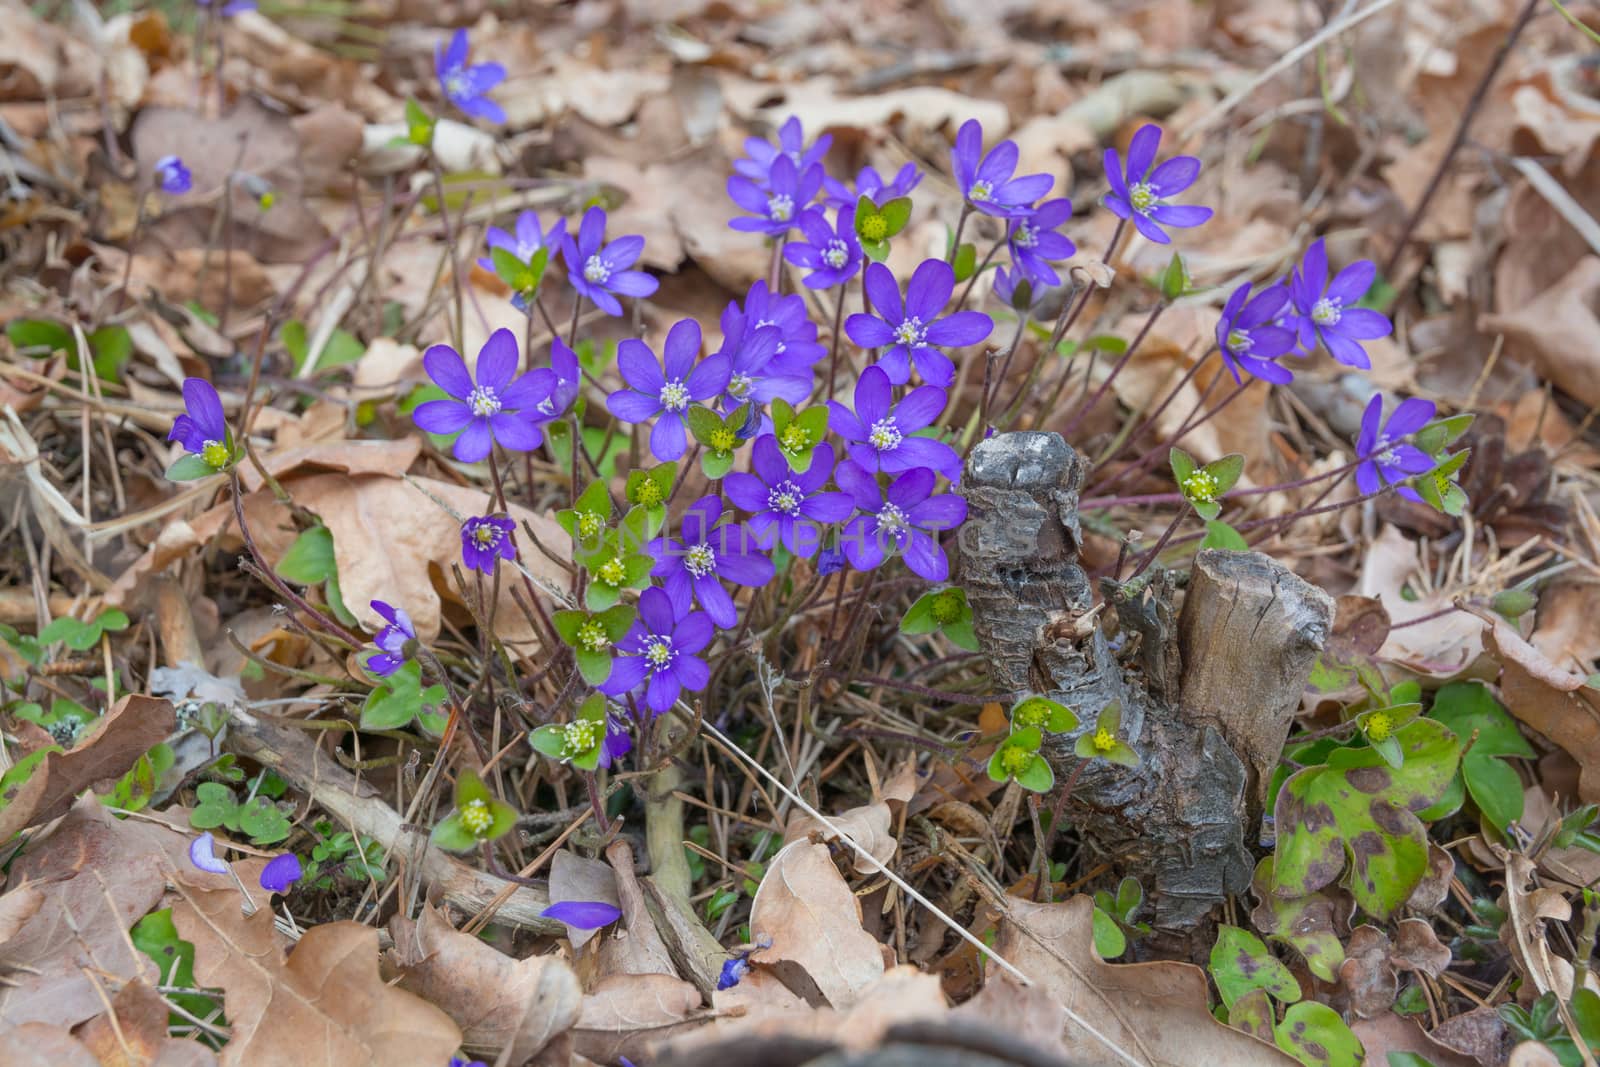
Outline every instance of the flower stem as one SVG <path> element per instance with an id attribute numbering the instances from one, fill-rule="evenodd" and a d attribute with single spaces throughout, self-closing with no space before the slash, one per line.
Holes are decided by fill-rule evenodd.
<path id="1" fill-rule="evenodd" d="M 1077 410 L 1062 432 L 1064 437 L 1069 437 L 1082 421 L 1099 403 L 1113 384 L 1115 380 L 1137 351 L 1156 321 L 1168 305 L 1163 299 L 1156 304 L 1142 326 L 1139 332 L 1113 367 L 1092 397 Z"/>
<path id="2" fill-rule="evenodd" d="M 947 255 L 947 261 L 953 265 L 960 248 L 960 239 L 967 219 L 972 210 L 970 204 L 963 203 L 950 248 Z"/>
<path id="3" fill-rule="evenodd" d="M 842 281 L 840 285 L 833 326 L 828 379 L 828 400 L 833 400 L 835 395 L 839 349 L 842 321 L 848 285 Z"/>
<path id="4" fill-rule="evenodd" d="M 989 250 L 982 262 L 978 265 L 962 293 L 955 310 L 959 311 L 964 308 L 983 272 L 994 258 L 1000 248 L 1006 244 L 1006 237 L 1002 236 Z"/>

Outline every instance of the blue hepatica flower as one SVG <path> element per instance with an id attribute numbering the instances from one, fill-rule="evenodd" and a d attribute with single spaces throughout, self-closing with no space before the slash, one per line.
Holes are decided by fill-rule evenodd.
<path id="1" fill-rule="evenodd" d="M 944 581 L 949 575 L 948 559 L 933 532 L 957 527 L 966 519 L 966 500 L 955 494 L 932 495 L 936 474 L 928 468 L 919 468 L 897 475 L 885 492 L 874 475 L 847 459 L 839 464 L 835 476 L 840 488 L 850 495 L 859 513 L 847 523 L 839 541 L 845 557 L 853 568 L 863 571 L 877 568 L 890 553 L 902 554 L 910 570 L 929 581 Z"/>
<path id="2" fill-rule="evenodd" d="M 258 10 L 257 0 L 228 0 L 217 9 L 221 17 L 230 18 L 244 12 Z M 197 0 L 198 6 L 208 9 L 213 7 L 212 0 Z"/>
<path id="3" fill-rule="evenodd" d="M 553 338 L 551 346 L 551 367 L 534 370 L 534 374 L 542 374 L 542 380 L 549 382 L 549 393 L 526 413 L 537 423 L 546 423 L 562 417 L 574 403 L 581 386 L 581 368 L 576 353 L 559 338 Z"/>
<path id="4" fill-rule="evenodd" d="M 1274 384 L 1284 384 L 1293 380 L 1293 374 L 1275 361 L 1290 352 L 1295 346 L 1295 331 L 1276 324 L 1290 301 L 1288 287 L 1280 283 L 1264 289 L 1251 298 L 1252 283 L 1245 282 L 1233 291 L 1226 303 L 1216 329 L 1216 341 L 1223 360 L 1236 382 L 1242 382 L 1240 371 Z"/>
<path id="5" fill-rule="evenodd" d="M 1016 311 L 1025 312 L 1031 317 L 1040 309 L 1048 292 L 1047 286 L 1035 284 L 1016 267 L 1008 271 L 1004 266 L 994 270 L 993 293 L 1000 302 Z"/>
<path id="6" fill-rule="evenodd" d="M 177 440 L 187 452 L 200 456 L 212 470 L 224 470 L 232 459 L 231 440 L 222 403 L 216 390 L 209 382 L 197 377 L 185 378 L 182 388 L 186 411 L 176 417 L 167 437 L 168 441 Z"/>
<path id="7" fill-rule="evenodd" d="M 509 517 L 491 515 L 470 517 L 462 524 L 461 533 L 463 563 L 469 569 L 485 574 L 493 574 L 499 559 L 514 560 L 516 556 L 514 537 L 515 524 Z"/>
<path id="8" fill-rule="evenodd" d="M 302 867 L 295 853 L 284 853 L 269 861 L 260 874 L 259 882 L 262 888 L 274 893 L 282 894 L 287 892 L 288 888 L 302 876 Z"/>
<path id="9" fill-rule="evenodd" d="M 782 373 L 790 368 L 774 365 L 782 340 L 781 330 L 774 325 L 758 326 L 739 310 L 736 304 L 730 303 L 722 315 L 724 341 L 718 352 L 729 360 L 730 375 L 720 404 L 726 414 L 745 404 L 765 405 L 778 395 L 793 404 L 803 402 L 810 394 L 812 383 L 809 367 L 798 373 Z"/>
<path id="10" fill-rule="evenodd" d="M 863 253 L 854 231 L 854 209 L 848 206 L 838 210 L 834 227 L 829 227 L 824 214 L 817 210 L 805 211 L 799 218 L 798 225 L 805 238 L 805 242 L 791 242 L 785 245 L 784 255 L 788 262 L 811 271 L 802 280 L 809 288 L 824 289 L 843 284 L 859 272 L 863 259 Z"/>
<path id="11" fill-rule="evenodd" d="M 1410 398 L 1400 403 L 1391 414 L 1386 424 L 1381 423 L 1383 396 L 1375 393 L 1365 410 L 1357 440 L 1357 454 L 1362 460 L 1355 473 L 1357 487 L 1363 495 L 1372 495 L 1384 485 L 1396 485 L 1398 493 L 1411 501 L 1422 502 L 1420 494 L 1403 483 L 1413 476 L 1433 470 L 1435 461 L 1418 447 L 1400 440 L 1421 430 L 1433 417 L 1437 408 L 1434 402 L 1418 398 Z"/>
<path id="12" fill-rule="evenodd" d="M 701 345 L 701 330 L 697 321 L 683 318 L 669 329 L 659 364 L 645 342 L 629 337 L 618 344 L 617 358 L 620 374 L 629 388 L 618 390 L 607 398 L 607 409 L 623 422 L 640 423 L 656 418 L 650 437 L 651 453 L 662 462 L 679 459 L 687 449 L 685 413 L 692 402 L 705 402 L 723 392 L 731 375 L 728 357 L 719 353 L 695 364 Z"/>
<path id="13" fill-rule="evenodd" d="M 530 371 L 513 379 L 519 360 L 518 344 L 512 332 L 501 327 L 492 334 L 479 351 L 475 381 L 459 352 L 447 345 L 433 345 L 424 354 L 423 365 L 433 380 L 450 398 L 420 404 L 411 415 L 416 425 L 427 432 L 443 435 L 460 432 L 452 448 L 454 457 L 469 464 L 486 459 L 496 441 L 509 451 L 528 452 L 542 444 L 543 434 L 530 415 L 538 403 L 547 397 L 552 383 L 549 375 Z"/>
<path id="14" fill-rule="evenodd" d="M 724 509 L 720 497 L 711 494 L 688 506 L 681 520 L 681 538 L 662 537 L 649 542 L 648 551 L 657 560 L 651 574 L 662 581 L 677 616 L 685 615 L 696 599 L 716 626 L 729 630 L 737 625 L 737 609 L 721 580 L 749 587 L 765 586 L 776 575 L 773 562 L 761 552 L 757 537 L 741 522 L 720 522 Z"/>
<path id="15" fill-rule="evenodd" d="M 945 261 L 928 259 L 914 271 L 902 304 L 900 291 L 891 270 L 882 263 L 867 264 L 864 286 L 875 314 L 852 314 L 845 323 L 845 331 L 852 341 L 864 348 L 890 347 L 877 363 L 896 386 L 909 381 L 913 361 L 927 383 L 947 389 L 954 381 L 954 363 L 935 347 L 959 347 L 978 343 L 988 337 L 994 327 L 991 317 L 979 311 L 962 311 L 946 316 L 942 315 L 954 288 L 954 270 Z"/>
<path id="16" fill-rule="evenodd" d="M 709 644 L 716 631 L 709 617 L 702 612 L 677 613 L 667 592 L 653 585 L 640 593 L 637 619 L 626 635 L 614 645 L 618 654 L 609 677 L 597 688 L 611 696 L 622 696 L 644 685 L 646 706 L 657 716 L 671 708 L 683 690 L 700 691 L 709 682 L 710 672 L 705 660 L 697 655 Z"/>
<path id="17" fill-rule="evenodd" d="M 416 641 L 416 632 L 411 619 L 404 609 L 392 606 L 385 602 L 373 600 L 370 606 L 388 623 L 374 636 L 374 643 L 379 651 L 368 656 L 364 664 L 367 670 L 380 677 L 386 677 L 396 672 L 406 661 L 405 648 L 408 642 Z"/>
<path id="18" fill-rule="evenodd" d="M 487 243 L 490 248 L 500 248 L 510 253 L 523 263 L 529 263 L 541 248 L 549 248 L 553 257 L 558 252 L 565 236 L 566 219 L 558 216 L 547 231 L 542 230 L 536 213 L 530 210 L 521 212 L 516 219 L 512 233 L 498 227 L 490 227 L 487 232 Z M 477 260 L 479 266 L 493 274 L 495 268 L 491 257 L 482 257 Z"/>
<path id="19" fill-rule="evenodd" d="M 825 134 L 808 148 L 804 144 L 804 131 L 797 116 L 792 116 L 779 128 L 777 145 L 757 137 L 746 138 L 744 147 L 750 158 L 736 160 L 733 164 L 735 172 L 762 186 L 766 186 L 778 158 L 787 158 L 801 174 L 819 164 L 831 146 L 832 136 Z"/>
<path id="20" fill-rule="evenodd" d="M 188 849 L 191 862 L 197 869 L 211 873 L 226 874 L 229 868 L 227 863 L 215 855 L 215 839 L 210 831 L 205 831 L 192 841 Z"/>
<path id="21" fill-rule="evenodd" d="M 1059 276 L 1050 264 L 1070 258 L 1076 251 L 1076 245 L 1063 234 L 1055 232 L 1071 218 L 1072 206 L 1070 199 L 1060 198 L 1043 203 L 1030 215 L 1012 219 L 1008 224 L 1007 239 L 1014 270 L 1019 270 L 1038 286 L 1059 284 Z"/>
<path id="22" fill-rule="evenodd" d="M 561 246 L 569 280 L 576 291 L 611 316 L 620 316 L 623 308 L 615 296 L 646 297 L 656 292 L 660 282 L 646 272 L 631 269 L 644 249 L 643 236 L 629 235 L 604 243 L 607 213 L 599 207 L 591 207 L 585 212 L 576 238 L 564 233 Z"/>
<path id="23" fill-rule="evenodd" d="M 166 155 L 157 160 L 152 171 L 159 188 L 168 195 L 176 195 L 188 192 L 192 187 L 192 175 L 179 156 L 174 155 Z"/>
<path id="24" fill-rule="evenodd" d="M 726 186 L 727 192 L 738 206 L 751 213 L 752 217 L 738 216 L 729 222 L 730 228 L 744 232 L 755 232 L 781 239 L 798 221 L 820 188 L 823 171 L 820 165 L 813 165 L 802 171 L 786 156 L 780 156 L 774 161 L 767 184 L 763 185 L 741 175 L 729 176 Z"/>
<path id="25" fill-rule="evenodd" d="M 866 471 L 895 473 L 923 466 L 940 472 L 953 482 L 960 477 L 961 457 L 950 445 L 932 438 L 912 435 L 931 425 L 946 408 L 948 394 L 942 389 L 928 384 L 911 390 L 896 403 L 893 397 L 893 388 L 886 373 L 876 365 L 863 371 L 854 390 L 854 412 L 838 401 L 829 401 L 829 427 L 848 443 L 849 458 Z"/>
<path id="26" fill-rule="evenodd" d="M 570 927 L 582 930 L 594 930 L 614 923 L 622 917 L 621 909 L 609 903 L 598 901 L 562 901 L 548 906 L 540 913 L 542 917 L 554 919 Z"/>
<path id="27" fill-rule="evenodd" d="M 1032 211 L 1034 203 L 1050 191 L 1054 179 L 1046 173 L 1013 178 L 1020 152 L 1014 141 L 1002 141 L 985 155 L 982 150 L 982 128 L 976 119 L 969 119 L 960 127 L 951 154 L 952 169 L 964 199 L 971 208 L 985 214 L 1002 218 L 1026 215 Z"/>
<path id="28" fill-rule="evenodd" d="M 857 176 L 854 190 L 835 179 L 826 176 L 822 179 L 826 206 L 837 208 L 855 208 L 861 196 L 866 196 L 876 205 L 880 207 L 891 200 L 908 195 L 921 181 L 923 174 L 916 164 L 907 162 L 896 174 L 892 180 L 886 182 L 872 166 L 862 167 Z"/>
<path id="29" fill-rule="evenodd" d="M 751 473 L 731 472 L 723 479 L 728 499 L 752 515 L 747 524 L 752 531 L 769 539 L 774 526 L 784 547 L 796 556 L 809 559 L 818 552 L 825 526 L 848 518 L 853 508 L 852 499 L 844 493 L 820 491 L 834 471 L 834 452 L 829 442 L 818 443 L 810 467 L 803 473 L 792 472 L 773 435 L 758 436 L 752 448 Z"/>
<path id="30" fill-rule="evenodd" d="M 1366 294 L 1376 276 L 1376 265 L 1368 259 L 1349 264 L 1329 282 L 1329 264 L 1324 240 L 1319 239 L 1310 246 L 1300 266 L 1292 275 L 1290 286 L 1299 343 L 1309 354 L 1320 342 L 1337 362 L 1361 369 L 1370 369 L 1370 360 L 1365 350 L 1358 342 L 1388 336 L 1393 329 L 1389 319 L 1377 311 L 1352 306 Z"/>
<path id="31" fill-rule="evenodd" d="M 435 55 L 435 71 L 444 96 L 461 111 L 469 116 L 483 118 L 497 124 L 504 124 L 507 118 L 500 106 L 488 97 L 488 91 L 505 79 L 506 73 L 502 64 L 492 62 L 468 65 L 467 60 L 469 49 L 468 35 L 466 29 L 458 29 L 448 44 L 437 49 Z"/>
<path id="32" fill-rule="evenodd" d="M 1105 174 L 1111 189 L 1104 200 L 1107 207 L 1120 218 L 1132 221 L 1139 232 L 1152 242 L 1169 245 L 1171 238 L 1162 227 L 1188 228 L 1201 225 L 1213 215 L 1212 209 L 1200 206 L 1169 204 L 1169 199 L 1189 188 L 1197 179 L 1201 166 L 1197 158 L 1189 156 L 1173 157 L 1152 170 L 1162 134 L 1159 127 L 1147 124 L 1135 133 L 1130 143 L 1126 168 L 1115 148 L 1106 149 L 1103 159 Z"/>

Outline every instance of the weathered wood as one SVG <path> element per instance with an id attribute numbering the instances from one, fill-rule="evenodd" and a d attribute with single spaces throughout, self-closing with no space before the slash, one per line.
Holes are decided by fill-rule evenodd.
<path id="1" fill-rule="evenodd" d="M 1215 903 L 1248 887 L 1255 860 L 1246 842 L 1255 837 L 1251 815 L 1264 752 L 1275 760 L 1287 731 L 1291 699 L 1297 699 L 1331 619 L 1331 600 L 1261 554 L 1206 553 L 1208 576 L 1193 588 L 1181 622 L 1174 626 L 1174 581 L 1161 571 L 1134 587 L 1109 587 L 1119 632 L 1115 652 L 1087 575 L 1079 564 L 1078 494 L 1084 469 L 1078 455 L 1056 433 L 997 434 L 973 450 L 960 491 L 969 503 L 968 519 L 961 529 L 959 572 L 997 691 L 1045 693 L 1075 708 L 1086 730 L 1108 701 L 1121 701 L 1123 738 L 1141 755 L 1141 765 L 1130 770 L 1096 760 L 1080 773 L 1066 809 L 1088 846 L 1120 875 L 1135 875 L 1146 890 L 1156 928 L 1180 937 L 1206 920 Z M 1076 734 L 1048 738 L 1044 752 L 1063 781 L 1079 763 L 1071 751 Z M 1197 701 L 1191 710 L 1184 701 L 1192 686 Z"/>

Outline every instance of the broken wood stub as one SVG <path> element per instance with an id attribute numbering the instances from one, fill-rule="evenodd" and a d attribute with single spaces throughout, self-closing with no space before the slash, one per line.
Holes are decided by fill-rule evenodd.
<path id="1" fill-rule="evenodd" d="M 1206 921 L 1215 904 L 1250 884 L 1260 785 L 1281 747 L 1316 653 L 1331 626 L 1332 601 L 1275 562 L 1257 553 L 1202 552 L 1181 616 L 1174 607 L 1175 582 L 1159 571 L 1134 587 L 1111 587 L 1118 633 L 1113 638 L 1099 615 L 1090 579 L 1079 564 L 1078 501 L 1083 462 L 1058 434 L 1017 431 L 992 437 L 973 450 L 960 491 L 968 501 L 969 515 L 960 532 L 959 582 L 966 592 L 996 692 L 1045 694 L 1074 708 L 1085 731 L 1110 700 L 1122 703 L 1122 736 L 1141 756 L 1137 769 L 1095 760 L 1079 774 L 1066 810 L 1089 848 L 1115 872 L 1139 878 L 1153 911 L 1153 926 L 1180 939 Z M 1043 753 L 1063 783 L 1075 770 L 1074 734 L 1047 737 Z"/>

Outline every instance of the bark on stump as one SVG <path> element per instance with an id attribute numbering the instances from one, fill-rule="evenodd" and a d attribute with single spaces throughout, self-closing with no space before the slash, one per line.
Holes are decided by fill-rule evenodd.
<path id="1" fill-rule="evenodd" d="M 960 490 L 970 509 L 961 533 L 960 576 L 997 691 L 1045 694 L 1074 708 L 1086 730 L 1109 701 L 1122 702 L 1122 736 L 1142 757 L 1134 770 L 1095 760 L 1078 778 L 1066 810 L 1086 841 L 1118 874 L 1139 878 L 1154 913 L 1149 918 L 1165 940 L 1183 942 L 1221 900 L 1250 886 L 1264 791 L 1314 662 L 1332 625 L 1333 599 L 1259 552 L 1202 551 L 1196 558 L 1180 615 L 1175 608 L 1175 581 L 1167 571 L 1147 571 L 1148 580 L 1104 589 L 1120 633 L 1110 640 L 1088 577 L 1078 562 L 1080 535 L 1077 507 L 1084 466 L 1076 453 L 1055 433 L 1017 432 L 994 436 L 973 449 Z M 1063 783 L 1077 763 L 1073 734 L 1047 738 L 1043 752 Z"/>

